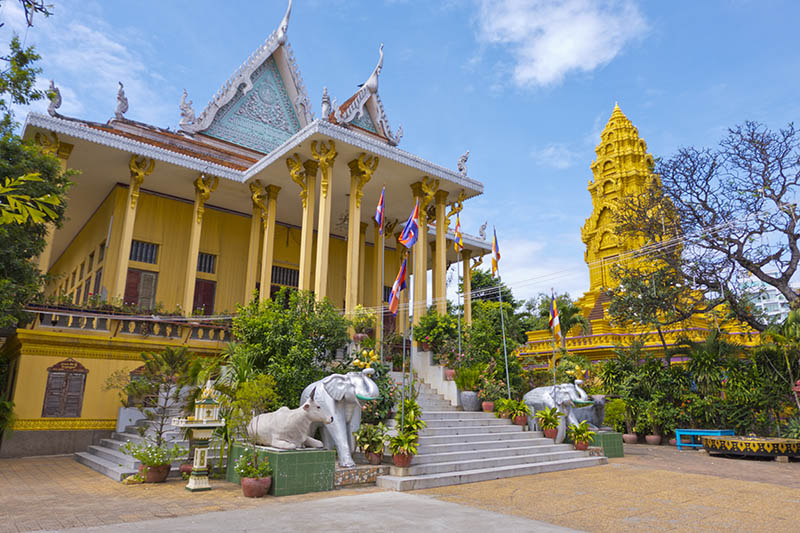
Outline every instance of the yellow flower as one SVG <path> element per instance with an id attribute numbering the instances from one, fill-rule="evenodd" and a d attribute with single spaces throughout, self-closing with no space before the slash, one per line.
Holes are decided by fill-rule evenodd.
<path id="1" fill-rule="evenodd" d="M 353 363 L 355 366 L 359 366 L 361 363 L 362 362 L 358 359 L 355 359 L 353 362 Z"/>
<path id="2" fill-rule="evenodd" d="M 367 356 L 368 354 L 367 350 L 365 348 L 362 352 L 363 357 L 364 356 Z"/>

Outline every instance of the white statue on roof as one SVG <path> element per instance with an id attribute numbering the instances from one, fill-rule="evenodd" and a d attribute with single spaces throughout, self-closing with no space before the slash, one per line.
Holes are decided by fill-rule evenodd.
<path id="1" fill-rule="evenodd" d="M 188 94 L 186 89 L 184 89 L 179 106 L 181 113 L 181 120 L 178 126 L 182 127 L 191 124 L 195 123 L 195 113 L 192 107 L 192 100 L 187 101 Z"/>
<path id="2" fill-rule="evenodd" d="M 289 0 L 288 6 L 284 16 L 281 22 L 278 27 L 276 34 L 276 40 L 279 45 L 282 45 L 286 43 L 287 34 L 292 5 L 292 0 Z"/>
<path id="3" fill-rule="evenodd" d="M 466 163 L 468 159 L 470 154 L 468 149 L 463 155 L 458 158 L 457 167 L 458 171 L 462 176 L 466 176 L 467 172 Z"/>
<path id="4" fill-rule="evenodd" d="M 115 115 L 117 119 L 123 119 L 125 114 L 128 110 L 128 100 L 125 94 L 124 89 L 123 83 L 119 80 L 119 85 L 117 97 L 117 105 L 115 111 Z"/>
<path id="5" fill-rule="evenodd" d="M 327 121 L 331 111 L 331 101 L 328 92 L 327 87 L 324 87 L 323 91 L 322 102 L 321 106 L 322 120 Z"/>
<path id="6" fill-rule="evenodd" d="M 59 115 L 56 110 L 61 106 L 62 100 L 60 92 L 58 88 L 54 85 L 54 80 L 50 80 L 50 83 L 48 96 L 50 100 L 50 103 L 48 107 L 48 114 L 53 117 L 58 117 Z"/>

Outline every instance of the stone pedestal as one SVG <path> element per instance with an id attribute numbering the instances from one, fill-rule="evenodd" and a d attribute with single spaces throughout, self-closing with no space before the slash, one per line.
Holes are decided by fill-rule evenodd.
<path id="1" fill-rule="evenodd" d="M 269 447 L 255 446 L 259 458 L 267 458 L 273 470 L 272 484 L 269 495 L 280 496 L 334 490 L 334 477 L 336 458 L 336 452 L 332 450 L 317 449 L 283 450 Z M 236 472 L 234 467 L 237 459 L 243 452 L 245 447 L 237 442 L 232 448 L 228 463 L 226 478 L 229 482 L 240 484 L 240 477 Z"/>

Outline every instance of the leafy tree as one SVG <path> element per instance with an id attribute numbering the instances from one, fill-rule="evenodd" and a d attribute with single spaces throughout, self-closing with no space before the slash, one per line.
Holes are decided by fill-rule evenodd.
<path id="1" fill-rule="evenodd" d="M 671 158 L 658 161 L 654 167 L 662 186 L 651 188 L 644 194 L 625 199 L 617 217 L 619 235 L 660 251 L 680 248 L 679 253 L 666 253 L 660 256 L 683 280 L 708 298 L 708 309 L 725 303 L 735 317 L 759 331 L 764 331 L 768 324 L 754 309 L 740 281 L 744 274 L 748 274 L 775 288 L 795 307 L 800 301 L 800 294 L 789 286 L 800 262 L 798 193 L 800 189 L 800 140 L 792 123 L 776 132 L 757 122 L 746 122 L 730 129 L 727 137 L 714 148 L 682 148 Z"/>
<path id="2" fill-rule="evenodd" d="M 505 283 L 501 282 L 486 271 L 482 270 L 476 270 L 471 277 L 471 289 L 473 302 L 477 300 L 490 301 L 499 301 L 501 293 L 502 295 L 502 301 L 509 304 L 515 309 L 519 306 L 521 302 L 517 302 L 514 298 L 511 290 Z M 463 292 L 463 284 L 459 284 L 459 289 Z"/>
<path id="3" fill-rule="evenodd" d="M 566 348 L 566 337 L 574 327 L 579 326 L 583 335 L 590 331 L 590 322 L 582 313 L 581 309 L 577 306 L 567 292 L 555 297 L 559 318 L 560 329 L 562 333 L 561 338 L 561 347 Z M 549 329 L 549 324 L 551 301 L 551 295 L 540 293 L 534 301 L 539 319 L 537 324 L 540 329 Z"/>
<path id="4" fill-rule="evenodd" d="M 310 291 L 298 291 L 284 288 L 271 299 L 260 302 L 253 300 L 249 305 L 239 308 L 233 323 L 233 332 L 239 343 L 235 349 L 239 357 L 251 357 L 254 368 L 275 378 L 277 395 L 284 406 L 297 407 L 302 390 L 310 383 L 322 377 L 324 363 L 333 359 L 337 350 L 344 347 L 349 339 L 347 331 L 348 321 L 339 315 L 327 299 L 319 302 Z"/>

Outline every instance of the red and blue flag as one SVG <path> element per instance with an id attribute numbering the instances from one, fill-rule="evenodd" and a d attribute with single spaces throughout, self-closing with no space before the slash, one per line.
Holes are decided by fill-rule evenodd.
<path id="1" fill-rule="evenodd" d="M 406 288 L 406 278 L 407 258 L 404 260 L 396 279 L 393 284 L 389 302 L 389 309 L 392 314 L 396 316 L 398 309 L 400 296 L 400 292 Z"/>
<path id="2" fill-rule="evenodd" d="M 378 204 L 376 210 L 375 216 L 375 220 L 378 225 L 379 229 L 379 234 L 383 234 L 384 225 L 385 195 L 385 187 L 383 187 Z"/>
<path id="3" fill-rule="evenodd" d="M 416 205 L 402 231 L 399 241 L 402 244 L 407 248 L 412 248 L 417 241 L 419 232 L 419 200 L 417 200 Z"/>

